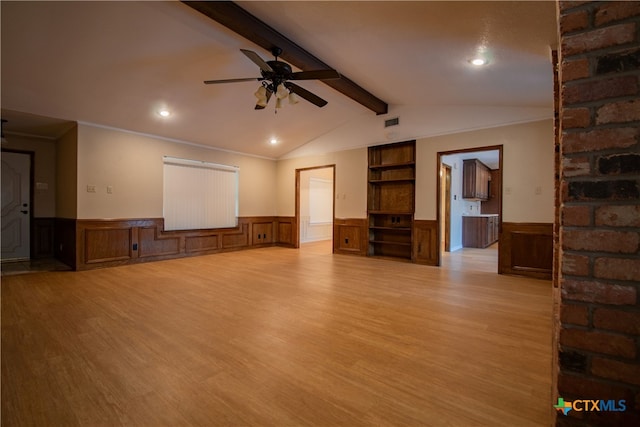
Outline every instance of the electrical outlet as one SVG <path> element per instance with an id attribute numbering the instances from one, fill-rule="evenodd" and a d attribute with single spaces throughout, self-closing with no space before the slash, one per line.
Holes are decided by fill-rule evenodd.
<path id="1" fill-rule="evenodd" d="M 95 193 L 96 191 L 96 186 L 94 185 L 87 185 L 86 190 L 87 192 L 91 193 Z"/>
<path id="2" fill-rule="evenodd" d="M 113 187 L 111 186 L 107 186 L 106 189 L 107 194 L 112 194 L 113 192 Z"/>

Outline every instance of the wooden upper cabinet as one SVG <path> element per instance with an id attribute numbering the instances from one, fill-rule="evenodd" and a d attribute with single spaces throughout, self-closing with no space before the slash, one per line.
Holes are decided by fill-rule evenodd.
<path id="1" fill-rule="evenodd" d="M 482 201 L 481 206 L 481 214 L 500 214 L 501 183 L 501 172 L 498 168 L 490 171 L 491 175 L 490 186 L 490 192 L 489 197 L 487 201 Z"/>
<path id="2" fill-rule="evenodd" d="M 491 179 L 491 174 L 489 168 L 477 159 L 463 160 L 463 199 L 485 200 L 489 200 L 489 183 Z"/>

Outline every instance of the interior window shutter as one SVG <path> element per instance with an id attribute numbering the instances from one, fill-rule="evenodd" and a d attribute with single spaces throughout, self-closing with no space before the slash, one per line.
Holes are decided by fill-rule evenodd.
<path id="1" fill-rule="evenodd" d="M 164 157 L 163 213 L 165 224 L 165 230 L 177 230 L 219 228 L 233 227 L 237 226 L 238 206 L 238 186 L 239 168 L 235 167 L 199 161 Z"/>

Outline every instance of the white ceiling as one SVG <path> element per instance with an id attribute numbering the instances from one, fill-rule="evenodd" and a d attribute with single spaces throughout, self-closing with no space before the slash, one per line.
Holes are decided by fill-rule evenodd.
<path id="1" fill-rule="evenodd" d="M 237 2 L 244 8 L 365 89 L 389 104 L 389 114 L 379 116 L 319 81 L 304 81 L 299 84 L 330 102 L 322 109 L 304 101 L 275 111 L 273 100 L 265 110 L 253 110 L 258 82 L 204 85 L 202 80 L 260 76 L 258 69 L 239 49 L 252 49 L 268 61 L 271 54 L 180 2 L 13 2 L 1 1 L 1 103 L 6 133 L 28 133 L 55 138 L 67 124 L 63 121 L 80 121 L 271 158 L 306 155 L 549 118 L 553 115 L 551 48 L 557 46 L 555 1 L 513 2 L 358 1 L 354 2 L 276 1 Z M 481 50 L 490 62 L 486 68 L 476 69 L 467 61 Z M 384 129 L 384 119 L 400 118 L 400 126 Z M 156 113 L 161 108 L 169 108 L 173 114 L 165 120 Z M 43 130 L 41 115 L 51 129 Z M 268 143 L 273 136 L 280 142 L 274 146 Z"/>

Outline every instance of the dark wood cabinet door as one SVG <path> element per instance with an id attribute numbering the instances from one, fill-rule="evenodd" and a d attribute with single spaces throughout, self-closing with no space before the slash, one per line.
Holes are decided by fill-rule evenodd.
<path id="1" fill-rule="evenodd" d="M 463 199 L 487 200 L 489 197 L 489 187 L 490 173 L 488 167 L 478 160 L 476 159 L 469 159 L 467 160 L 463 160 Z"/>
<path id="2" fill-rule="evenodd" d="M 472 161 L 468 161 L 464 160 L 463 163 L 463 198 L 467 199 L 471 199 L 475 198 L 476 194 L 476 178 L 475 163 Z"/>
<path id="3" fill-rule="evenodd" d="M 499 216 L 485 216 L 481 217 L 477 216 L 475 217 L 463 217 L 462 225 L 463 225 L 462 233 L 463 247 L 484 248 L 492 244 L 498 240 L 499 226 Z"/>

